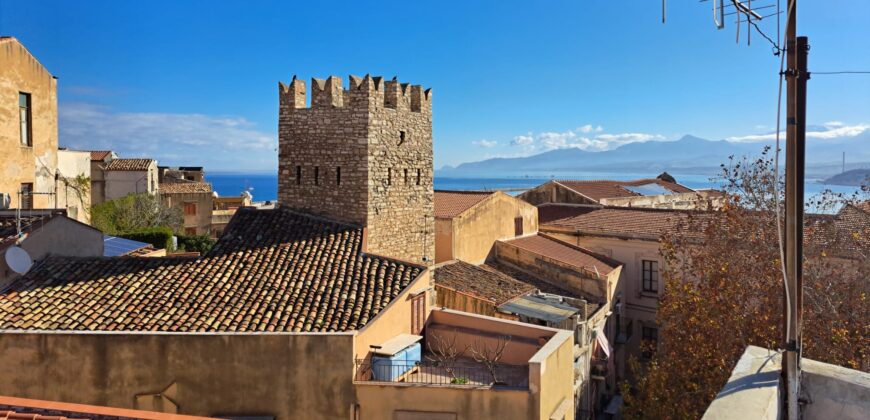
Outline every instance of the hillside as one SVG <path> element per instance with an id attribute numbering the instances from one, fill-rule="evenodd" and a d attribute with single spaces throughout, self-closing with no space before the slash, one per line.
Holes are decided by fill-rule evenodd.
<path id="1" fill-rule="evenodd" d="M 823 181 L 826 184 L 848 186 L 860 186 L 864 183 L 870 183 L 870 169 L 854 169 L 833 176 L 828 178 Z"/>

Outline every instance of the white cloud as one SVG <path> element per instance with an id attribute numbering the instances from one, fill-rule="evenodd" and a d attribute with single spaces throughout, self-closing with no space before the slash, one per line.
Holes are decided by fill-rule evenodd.
<path id="1" fill-rule="evenodd" d="M 530 132 L 528 135 L 522 135 L 514 137 L 511 143 L 511 145 L 518 146 L 523 146 L 530 145 L 534 143 L 534 136 L 533 138 Z"/>
<path id="2" fill-rule="evenodd" d="M 530 133 L 514 137 L 510 144 L 519 147 L 525 155 L 556 149 L 571 148 L 578 148 L 583 150 L 598 151 L 609 150 L 628 143 L 655 140 L 665 140 L 663 136 L 655 134 L 637 133 L 604 133 L 604 128 L 600 125 L 585 124 L 574 129 L 560 132 L 548 131 L 535 134 Z"/>
<path id="3" fill-rule="evenodd" d="M 854 137 L 859 135 L 870 129 L 870 125 L 866 124 L 848 125 L 836 121 L 830 122 L 824 124 L 824 130 L 813 130 L 805 132 L 807 138 L 826 140 L 843 137 Z M 776 137 L 776 132 L 765 134 L 730 137 L 726 139 L 733 142 L 749 142 L 774 140 Z M 785 131 L 780 131 L 780 137 L 782 141 L 785 137 Z"/>
<path id="4" fill-rule="evenodd" d="M 490 148 L 494 147 L 499 143 L 496 141 L 487 140 L 483 139 L 485 140 L 473 141 L 472 140 L 472 144 L 481 147 L 486 148 Z"/>
<path id="5" fill-rule="evenodd" d="M 254 123 L 240 117 L 193 114 L 115 112 L 105 107 L 84 103 L 64 103 L 59 106 L 59 139 L 62 146 L 84 150 L 115 150 L 123 157 L 151 157 L 159 160 L 161 164 L 172 164 L 203 165 L 212 169 L 272 169 L 277 161 L 277 140 L 274 134 L 259 131 Z"/>

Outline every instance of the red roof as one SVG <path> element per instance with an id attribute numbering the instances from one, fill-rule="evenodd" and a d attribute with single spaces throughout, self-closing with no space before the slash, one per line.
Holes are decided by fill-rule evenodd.
<path id="1" fill-rule="evenodd" d="M 434 193 L 435 218 L 454 218 L 495 193 L 496 192 L 464 191 L 436 191 Z"/>
<path id="2" fill-rule="evenodd" d="M 668 190 L 675 194 L 680 193 L 690 193 L 695 191 L 680 184 L 668 182 L 657 179 L 640 179 L 631 181 L 605 180 L 559 180 L 555 182 L 596 201 L 607 198 L 612 198 L 638 196 L 643 195 L 625 188 L 631 186 L 635 187 L 650 184 L 655 184 Z"/>
<path id="3" fill-rule="evenodd" d="M 94 161 L 102 161 L 112 153 L 112 151 L 90 151 L 91 160 Z"/>
<path id="4" fill-rule="evenodd" d="M 548 222 L 542 226 L 542 230 L 563 230 L 578 231 L 584 234 L 593 235 L 610 236 L 657 240 L 667 231 L 675 229 L 678 225 L 689 213 L 688 211 L 661 209 L 618 207 L 606 207 L 597 209 L 591 209 L 574 216 Z"/>
<path id="5" fill-rule="evenodd" d="M 505 241 L 503 242 L 533 253 L 584 269 L 590 272 L 596 272 L 602 275 L 606 275 L 622 264 L 603 255 L 594 253 L 584 248 L 570 244 L 542 234 L 524 237 Z"/>
<path id="6" fill-rule="evenodd" d="M 147 171 L 151 165 L 156 162 L 152 159 L 133 159 L 117 158 L 108 163 L 105 168 L 106 171 Z"/>

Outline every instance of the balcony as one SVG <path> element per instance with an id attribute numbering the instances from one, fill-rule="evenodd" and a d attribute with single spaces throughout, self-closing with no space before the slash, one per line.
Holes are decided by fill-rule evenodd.
<path id="1" fill-rule="evenodd" d="M 394 361 L 388 364 L 374 364 L 368 360 L 357 360 L 355 364 L 356 370 L 355 381 L 388 382 L 411 384 L 416 384 L 479 387 L 484 386 L 494 386 L 506 388 L 528 389 L 528 366 L 496 365 L 492 372 L 486 367 L 471 359 L 461 359 L 451 366 L 446 366 L 441 362 L 432 361 L 433 355 L 425 354 L 426 360 L 420 362 Z"/>

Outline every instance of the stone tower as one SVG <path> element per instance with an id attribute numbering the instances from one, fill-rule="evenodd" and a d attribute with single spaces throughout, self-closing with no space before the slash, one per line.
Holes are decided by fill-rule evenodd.
<path id="1" fill-rule="evenodd" d="M 306 84 L 294 77 L 288 86 L 279 82 L 279 174 L 278 199 L 280 204 L 303 211 L 367 227 L 367 252 L 429 265 L 434 259 L 434 216 L 431 90 L 367 75 L 363 78 L 350 76 L 348 89 L 343 89 L 341 79 L 333 76 L 325 80 L 312 79 L 310 106 L 306 106 Z"/>

